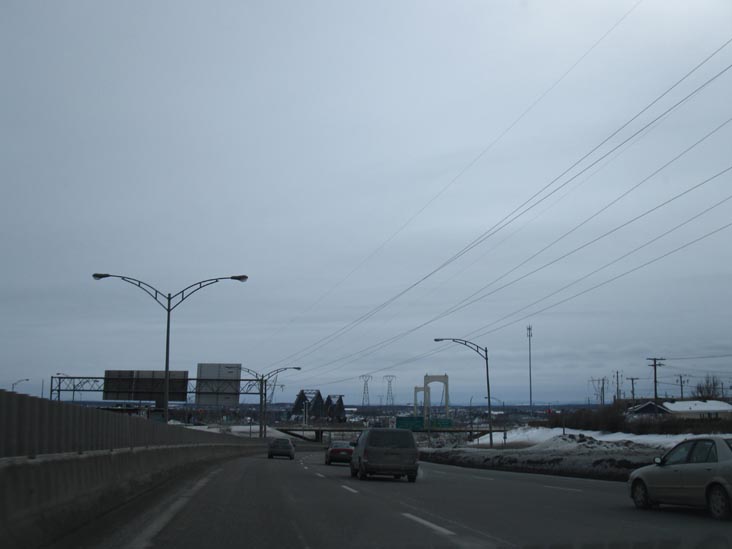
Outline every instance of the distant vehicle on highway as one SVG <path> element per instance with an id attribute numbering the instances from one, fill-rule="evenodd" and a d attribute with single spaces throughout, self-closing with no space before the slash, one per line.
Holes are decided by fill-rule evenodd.
<path id="1" fill-rule="evenodd" d="M 669 504 L 705 507 L 715 519 L 728 519 L 731 513 L 730 496 L 732 492 L 732 439 L 720 437 L 711 436 L 702 438 L 695 438 L 681 442 L 663 456 L 655 458 L 654 464 L 640 468 L 632 472 L 628 482 L 631 497 L 638 508 L 645 509 L 662 504 Z"/>
<path id="2" fill-rule="evenodd" d="M 353 447 L 349 442 L 343 441 L 332 441 L 328 448 L 325 451 L 325 464 L 329 465 L 334 462 L 350 463 L 353 451 Z"/>
<path id="3" fill-rule="evenodd" d="M 418 451 L 412 432 L 404 429 L 394 429 L 372 428 L 362 432 L 354 448 L 350 463 L 350 472 L 352 477 L 358 476 L 359 480 L 364 480 L 370 475 L 388 475 L 398 479 L 406 476 L 409 482 L 416 482 L 418 470 Z"/>
<path id="4" fill-rule="evenodd" d="M 291 440 L 284 438 L 277 438 L 270 441 L 268 449 L 268 458 L 271 459 L 276 456 L 287 457 L 292 460 L 295 458 L 295 449 Z"/>

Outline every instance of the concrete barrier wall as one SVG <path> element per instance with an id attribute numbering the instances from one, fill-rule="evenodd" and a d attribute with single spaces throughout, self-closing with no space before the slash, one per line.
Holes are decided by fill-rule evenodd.
<path id="1" fill-rule="evenodd" d="M 88 452 L 83 454 L 59 454 L 42 456 L 35 458 L 0 458 L 0 545 L 5 549 L 31 549 L 45 546 L 57 541 L 66 534 L 84 526 L 103 514 L 153 486 L 176 476 L 194 466 L 239 456 L 261 454 L 266 449 L 263 441 L 255 440 L 237 444 L 208 444 L 173 446 Z"/>
<path id="2" fill-rule="evenodd" d="M 0 546 L 4 549 L 43 547 L 158 483 L 174 477 L 189 468 L 214 461 L 265 452 L 265 441 L 189 429 L 67 403 L 41 399 L 0 390 Z"/>
<path id="3" fill-rule="evenodd" d="M 0 458 L 23 456 L 31 457 L 47 454 L 93 451 L 187 444 L 219 444 L 225 441 L 236 443 L 242 440 L 238 437 L 198 431 L 147 420 L 141 417 L 129 416 L 68 403 L 43 399 L 0 390 Z"/>

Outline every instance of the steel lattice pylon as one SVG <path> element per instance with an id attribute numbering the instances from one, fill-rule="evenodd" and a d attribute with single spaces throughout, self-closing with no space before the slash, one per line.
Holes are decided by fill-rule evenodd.
<path id="1" fill-rule="evenodd" d="M 386 406 L 394 406 L 394 401 L 392 383 L 396 379 L 396 375 L 386 375 L 382 378 L 387 382 Z"/>
<path id="2" fill-rule="evenodd" d="M 372 375 L 365 374 L 358 377 L 364 384 L 363 389 L 362 406 L 369 406 L 370 404 L 369 394 L 368 387 L 368 382 L 372 379 Z"/>

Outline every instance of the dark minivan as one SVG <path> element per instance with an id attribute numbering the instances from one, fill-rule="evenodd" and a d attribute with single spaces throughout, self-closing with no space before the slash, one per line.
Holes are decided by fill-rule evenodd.
<path id="1" fill-rule="evenodd" d="M 350 467 L 351 476 L 364 480 L 370 475 L 387 475 L 399 479 L 406 476 L 409 482 L 416 482 L 418 470 L 418 451 L 412 432 L 404 429 L 379 429 L 369 429 L 362 432 L 356 444 L 351 458 Z"/>

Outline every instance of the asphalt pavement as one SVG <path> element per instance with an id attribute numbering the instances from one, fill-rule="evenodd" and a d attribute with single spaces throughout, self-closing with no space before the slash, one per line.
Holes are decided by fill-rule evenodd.
<path id="1" fill-rule="evenodd" d="M 669 507 L 641 512 L 633 507 L 625 483 L 461 468 L 421 462 L 417 483 L 378 477 L 363 481 L 350 477 L 348 465 L 325 465 L 322 452 L 299 452 L 295 460 L 267 459 L 265 455 L 237 459 L 197 471 L 142 496 L 59 542 L 53 549 L 137 549 L 318 548 L 464 547 L 469 548 L 514 547 L 732 547 L 732 523 L 711 520 L 703 510 Z"/>

